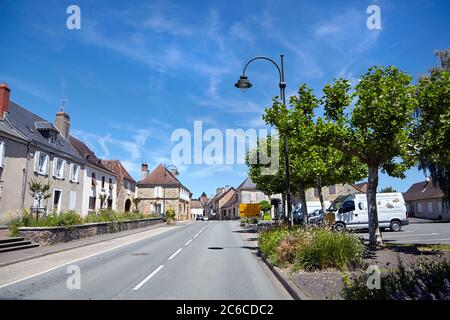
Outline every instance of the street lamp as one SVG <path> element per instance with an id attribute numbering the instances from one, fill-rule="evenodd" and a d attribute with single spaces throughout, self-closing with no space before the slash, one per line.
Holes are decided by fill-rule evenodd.
<path id="1" fill-rule="evenodd" d="M 236 82 L 235 87 L 243 90 L 248 89 L 252 87 L 252 83 L 248 79 L 248 78 L 245 74 L 246 70 L 250 63 L 256 60 L 265 60 L 270 62 L 277 68 L 279 75 L 280 79 L 279 83 L 280 93 L 283 105 L 286 106 L 286 100 L 285 93 L 286 83 L 284 77 L 284 55 L 280 55 L 281 60 L 280 67 L 276 62 L 270 58 L 263 56 L 258 56 L 251 59 L 245 64 L 242 75 L 241 75 L 239 80 Z M 286 196 L 288 215 L 290 219 L 291 225 L 293 225 L 292 209 L 291 202 L 290 183 L 290 179 L 288 149 L 288 134 L 287 129 L 285 133 L 284 131 L 285 139 L 284 149 L 285 155 L 285 165 L 286 187 Z"/>
<path id="2" fill-rule="evenodd" d="M 168 165 L 164 164 L 165 171 L 164 172 L 164 184 L 166 179 L 167 173 L 167 171 L 171 169 L 169 168 L 175 169 L 174 174 L 176 175 L 178 174 L 178 170 L 176 166 L 174 165 Z M 164 213 L 163 213 L 165 217 L 166 207 L 166 196 L 165 192 L 166 188 L 166 185 L 164 185 L 164 195 L 163 193 L 164 200 L 163 198 Z"/>

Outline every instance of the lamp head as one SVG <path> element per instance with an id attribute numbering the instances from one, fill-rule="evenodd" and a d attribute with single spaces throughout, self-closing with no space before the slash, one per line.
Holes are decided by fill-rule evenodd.
<path id="1" fill-rule="evenodd" d="M 236 82 L 235 87 L 239 88 L 240 89 L 244 89 L 242 90 L 248 89 L 252 87 L 252 83 L 250 82 L 246 76 L 242 75 L 238 81 Z"/>

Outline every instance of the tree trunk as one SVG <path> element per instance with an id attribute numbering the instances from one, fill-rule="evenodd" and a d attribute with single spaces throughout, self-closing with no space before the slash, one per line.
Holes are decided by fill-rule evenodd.
<path id="1" fill-rule="evenodd" d="M 303 215 L 303 223 L 305 227 L 308 225 L 308 217 L 307 210 L 306 195 L 305 190 L 302 184 L 299 184 L 299 195 L 301 206 L 301 211 Z"/>
<path id="2" fill-rule="evenodd" d="M 282 203 L 280 204 L 281 208 L 280 207 L 279 213 L 281 216 L 283 221 L 288 222 L 288 219 L 286 211 L 286 193 L 283 192 L 282 195 Z"/>
<path id="3" fill-rule="evenodd" d="M 377 208 L 377 203 L 376 196 L 378 184 L 378 166 L 369 166 L 368 175 L 368 186 L 366 195 L 367 197 L 368 210 L 369 226 L 369 245 L 371 248 L 375 248 L 379 245 L 382 245 L 382 238 L 381 233 L 379 228 Z"/>
<path id="4" fill-rule="evenodd" d="M 319 178 L 317 182 L 318 193 L 318 197 L 321 205 L 322 211 L 323 209 L 323 214 L 327 213 L 326 212 L 325 202 L 324 202 L 323 198 L 322 187 L 321 178 Z"/>

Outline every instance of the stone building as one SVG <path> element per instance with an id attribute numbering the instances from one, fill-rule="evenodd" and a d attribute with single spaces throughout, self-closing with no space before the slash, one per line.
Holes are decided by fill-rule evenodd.
<path id="1" fill-rule="evenodd" d="M 360 193 L 366 193 L 367 187 L 367 182 L 364 182 L 356 184 L 338 184 L 322 187 L 322 193 L 324 201 L 332 202 L 339 196 Z M 318 188 L 311 188 L 306 190 L 306 202 L 316 202 L 320 201 L 319 198 Z"/>
<path id="2" fill-rule="evenodd" d="M 220 220 L 225 220 L 234 219 L 239 216 L 236 209 L 234 205 L 236 198 L 236 191 L 233 187 L 225 186 L 217 189 L 215 194 L 210 198 L 206 205 L 206 213 L 209 219 Z"/>
<path id="3" fill-rule="evenodd" d="M 434 186 L 431 178 L 427 178 L 427 180 L 413 184 L 404 194 L 404 198 L 407 206 L 408 213 L 413 217 L 438 220 L 450 220 L 450 208 L 445 205 L 444 199 L 444 194 L 438 186 Z"/>
<path id="4" fill-rule="evenodd" d="M 205 193 L 204 191 L 201 196 L 197 199 L 193 199 L 190 201 L 191 215 L 190 219 L 195 219 L 199 215 L 204 216 L 205 214 L 205 208 L 207 203 L 209 199 Z"/>
<path id="5" fill-rule="evenodd" d="M 133 200 L 136 196 L 136 182 L 124 167 L 119 160 L 102 160 L 101 163 L 116 175 L 116 207 L 118 211 L 123 212 L 127 212 L 135 210 Z"/>
<path id="6" fill-rule="evenodd" d="M 192 195 L 188 188 L 183 185 L 176 176 L 178 174 L 169 170 L 162 164 L 158 165 L 150 174 L 149 172 L 147 164 L 143 164 L 141 179 L 137 184 L 138 190 L 137 192 L 138 196 L 141 200 L 139 204 L 139 209 L 144 213 L 151 214 L 149 213 L 165 215 L 166 211 L 171 208 L 175 211 L 176 219 L 180 221 L 188 220 L 190 216 L 190 200 Z"/>

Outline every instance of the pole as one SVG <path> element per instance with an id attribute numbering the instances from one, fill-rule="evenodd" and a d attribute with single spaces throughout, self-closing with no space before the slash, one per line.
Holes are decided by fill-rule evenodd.
<path id="1" fill-rule="evenodd" d="M 284 148 L 285 158 L 286 192 L 286 197 L 288 216 L 289 221 L 291 226 L 293 226 L 292 207 L 291 203 L 290 180 L 289 160 L 288 145 L 288 130 L 284 131 L 285 141 Z M 281 79 L 280 86 L 283 105 L 286 106 L 286 100 L 285 91 L 286 85 L 284 75 L 284 55 L 281 55 Z"/>

